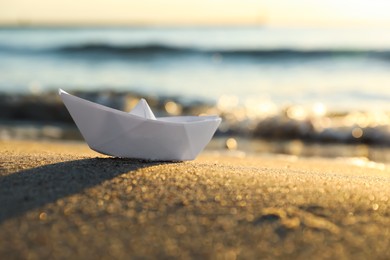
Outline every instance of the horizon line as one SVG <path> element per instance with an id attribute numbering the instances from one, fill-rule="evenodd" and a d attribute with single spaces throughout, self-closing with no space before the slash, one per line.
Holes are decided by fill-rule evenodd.
<path id="1" fill-rule="evenodd" d="M 327 29 L 325 28 L 334 29 L 385 29 L 389 29 L 390 25 L 386 24 L 382 24 L 381 26 L 375 26 L 368 24 L 344 24 L 340 25 L 330 24 L 327 25 L 323 24 L 275 24 L 255 22 L 253 23 L 228 23 L 224 22 L 218 23 L 163 23 L 141 22 L 101 22 L 97 21 L 91 22 L 70 22 L 66 21 L 60 22 L 31 22 L 27 21 L 7 22 L 0 22 L 0 28 L 73 28 L 91 27 L 104 28 L 117 27 L 140 28 L 156 27 L 167 28 L 186 28 L 193 27 L 206 28 L 231 27 L 229 28 L 237 27 L 282 28 L 300 28 Z"/>

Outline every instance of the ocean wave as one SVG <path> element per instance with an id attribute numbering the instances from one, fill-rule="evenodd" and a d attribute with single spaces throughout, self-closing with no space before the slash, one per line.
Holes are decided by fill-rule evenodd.
<path id="1" fill-rule="evenodd" d="M 79 44 L 71 44 L 60 46 L 54 46 L 42 48 L 25 48 L 9 46 L 0 46 L 0 51 L 7 52 L 40 53 L 53 53 L 66 54 L 89 55 L 89 54 L 106 56 L 108 55 L 112 56 L 151 55 L 167 55 L 171 56 L 180 55 L 219 55 L 222 57 L 262 58 L 267 59 L 309 59 L 332 58 L 370 58 L 386 60 L 390 60 L 390 50 L 384 49 L 321 49 L 287 48 L 203 48 L 188 46 L 176 46 L 167 44 L 153 43 L 147 44 L 117 45 L 106 43 L 81 43 Z"/>
<path id="2" fill-rule="evenodd" d="M 158 54 L 179 55 L 218 55 L 230 57 L 242 57 L 265 58 L 308 58 L 351 57 L 364 57 L 383 58 L 390 59 L 390 50 L 365 50 L 343 49 L 299 49 L 279 48 L 273 49 L 269 48 L 255 49 L 228 49 L 218 48 L 210 49 L 191 47 L 185 47 L 160 44 L 133 45 L 127 46 L 121 46 L 105 44 L 92 43 L 94 44 L 87 44 L 59 47 L 56 51 L 71 53 L 85 53 L 121 55 L 138 55 Z"/>
<path id="3" fill-rule="evenodd" d="M 57 51 L 71 53 L 73 52 L 78 53 L 91 53 L 114 54 L 142 54 L 165 53 L 182 53 L 197 52 L 189 48 L 184 48 L 166 45 L 155 44 L 141 45 L 135 45 L 125 46 L 105 44 L 97 44 L 93 43 L 91 44 L 85 44 L 69 46 L 60 47 L 53 50 Z"/>

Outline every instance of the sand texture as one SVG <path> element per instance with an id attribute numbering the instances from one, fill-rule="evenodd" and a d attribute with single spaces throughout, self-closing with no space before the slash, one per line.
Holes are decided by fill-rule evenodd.
<path id="1" fill-rule="evenodd" d="M 388 166 L 355 159 L 351 160 L 301 159 L 277 156 L 248 156 L 243 158 L 229 154 L 203 153 L 196 161 L 180 163 L 154 162 L 106 157 L 89 150 L 84 144 L 16 141 L 1 141 L 0 149 L 0 259 L 191 259 L 293 259 L 390 259 L 390 171 Z"/>

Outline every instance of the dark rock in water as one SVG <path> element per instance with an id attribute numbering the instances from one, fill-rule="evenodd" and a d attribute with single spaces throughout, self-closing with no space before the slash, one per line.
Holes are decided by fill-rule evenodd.
<path id="1" fill-rule="evenodd" d="M 5 120 L 0 120 L 0 139 L 32 139 L 61 140 L 81 140 L 83 139 L 79 131 L 74 123 L 57 123 L 49 122 L 27 121 L 19 121 L 13 120 L 9 121 Z"/>
<path id="2" fill-rule="evenodd" d="M 26 95 L 14 96 L 3 94 L 0 97 L 0 119 L 5 120 L 32 120 L 41 122 L 44 121 L 56 122 L 54 121 L 63 122 L 73 122 L 69 114 L 57 95 L 50 94 L 46 94 L 41 96 L 28 96 Z"/>
<path id="3" fill-rule="evenodd" d="M 325 143 L 363 144 L 390 145 L 390 134 L 388 125 L 377 126 L 373 127 L 364 127 L 362 128 L 355 125 L 338 125 L 322 128 L 316 128 L 314 119 L 297 120 L 281 115 L 280 115 L 264 119 L 258 122 L 251 135 L 258 138 L 285 140 L 291 140 L 296 139 L 308 142 Z"/>
<path id="4" fill-rule="evenodd" d="M 276 139 L 308 139 L 312 137 L 314 133 L 314 128 L 312 122 L 308 120 L 300 121 L 292 119 L 282 116 L 275 116 L 263 120 L 258 123 L 256 127 L 253 131 L 253 135 L 256 137 Z"/>

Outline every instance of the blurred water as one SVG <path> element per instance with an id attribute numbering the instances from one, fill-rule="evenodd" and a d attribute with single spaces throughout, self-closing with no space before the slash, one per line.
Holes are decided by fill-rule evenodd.
<path id="1" fill-rule="evenodd" d="M 222 97 L 231 101 L 230 105 L 241 104 L 261 103 L 279 107 L 290 105 L 311 106 L 319 103 L 331 110 L 383 110 L 390 111 L 390 33 L 385 30 L 274 28 L 250 27 L 218 28 L 111 28 L 0 28 L 0 92 L 36 92 L 59 88 L 89 90 L 109 89 L 135 91 L 151 95 L 174 95 L 183 97 L 217 101 Z"/>

